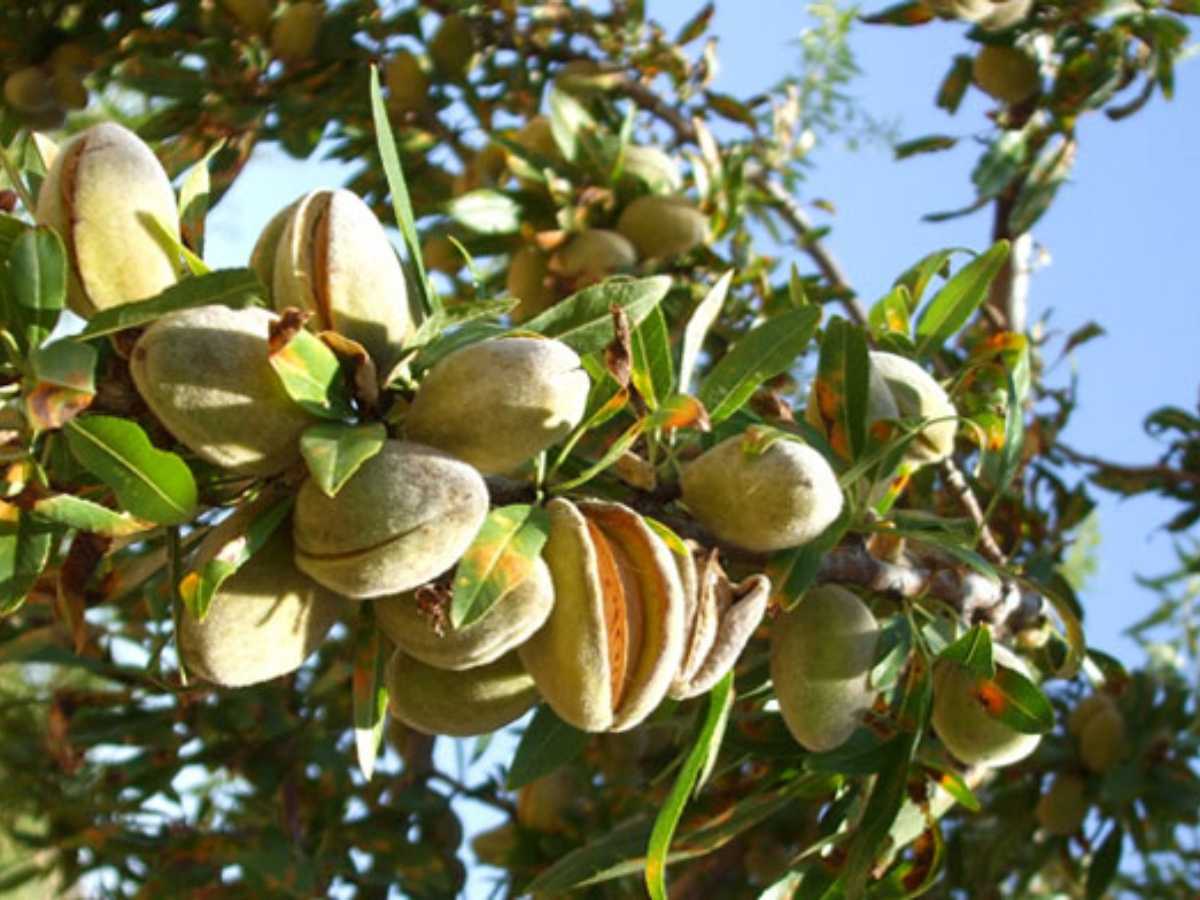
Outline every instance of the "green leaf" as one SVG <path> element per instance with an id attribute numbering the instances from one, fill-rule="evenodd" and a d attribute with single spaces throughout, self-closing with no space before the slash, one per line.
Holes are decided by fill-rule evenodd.
<path id="1" fill-rule="evenodd" d="M 894 158 L 898 161 L 917 155 L 939 152 L 951 149 L 957 145 L 958 138 L 946 135 L 928 135 L 893 145 Z"/>
<path id="2" fill-rule="evenodd" d="M 972 173 L 972 180 L 976 187 L 977 194 L 982 197 L 995 197 L 1009 185 L 1023 170 L 1027 160 L 1029 135 L 1025 130 L 1003 130 L 996 138 L 981 158 Z"/>
<path id="3" fill-rule="evenodd" d="M 326 344 L 308 330 L 301 328 L 288 343 L 269 355 L 270 364 L 279 376 L 285 391 L 297 404 L 308 412 L 322 418 L 343 421 L 354 415 L 349 399 L 349 393 L 338 358 Z"/>
<path id="4" fill-rule="evenodd" d="M 20 608 L 29 592 L 45 567 L 50 555 L 54 533 L 53 526 L 40 522 L 11 504 L 3 503 L 0 507 L 0 616 L 11 614 Z"/>
<path id="5" fill-rule="evenodd" d="M 106 415 L 89 415 L 70 420 L 64 427 L 68 445 L 77 461 L 114 490 L 122 508 L 136 516 L 163 525 L 175 525 L 190 521 L 195 515 L 197 503 L 197 487 L 191 472 L 180 456 L 153 448 L 144 431 L 132 421 Z"/>
<path id="6" fill-rule="evenodd" d="M 178 203 L 181 235 L 184 244 L 198 256 L 203 257 L 204 247 L 205 222 L 210 203 L 211 185 L 209 170 L 212 158 L 223 148 L 226 139 L 221 139 L 206 152 L 204 156 L 189 168 L 183 177 Z"/>
<path id="7" fill-rule="evenodd" d="M 217 304 L 236 309 L 263 305 L 265 295 L 264 288 L 253 270 L 247 269 L 226 269 L 188 278 L 169 287 L 155 297 L 102 310 L 91 318 L 82 332 L 75 336 L 75 340 L 86 340 L 149 324 L 164 315 L 175 311 Z"/>
<path id="8" fill-rule="evenodd" d="M 767 564 L 767 573 L 770 577 L 774 593 L 771 601 L 786 610 L 793 608 L 816 579 L 822 560 L 839 542 L 848 529 L 850 522 L 850 512 L 846 507 L 836 520 L 823 532 L 812 541 L 804 546 L 781 551 L 772 555 Z"/>
<path id="9" fill-rule="evenodd" d="M 804 761 L 805 768 L 811 772 L 847 775 L 872 775 L 880 773 L 893 762 L 897 742 L 903 739 L 899 736 L 893 736 L 885 740 L 867 728 L 860 727 L 841 745 L 833 750 L 809 754 Z"/>
<path id="10" fill-rule="evenodd" d="M 978 678 L 990 679 L 995 677 L 996 667 L 993 660 L 990 630 L 982 625 L 976 625 L 960 638 L 945 648 L 939 655 L 939 659 L 955 662 L 968 670 Z"/>
<path id="11" fill-rule="evenodd" d="M 668 796 L 657 814 L 648 844 L 644 878 L 647 890 L 653 900 L 667 900 L 665 873 L 666 861 L 671 841 L 688 799 L 703 771 L 709 768 L 718 753 L 734 698 L 733 683 L 733 671 L 728 671 L 715 686 L 709 695 L 705 719 Z"/>
<path id="12" fill-rule="evenodd" d="M 457 629 L 468 626 L 483 617 L 499 599 L 531 575 L 535 564 L 549 533 L 549 516 L 543 508 L 526 505 L 511 505 L 492 509 L 488 514 L 479 532 L 459 561 L 454 581 L 450 613 L 451 626 Z"/>
<path id="13" fill-rule="evenodd" d="M 552 86 L 548 96 L 549 119 L 553 138 L 564 158 L 569 161 L 576 161 L 579 156 L 581 133 L 595 130 L 595 121 L 585 107 L 569 93 Z"/>
<path id="14" fill-rule="evenodd" d="M 972 57 L 965 54 L 959 54 L 953 58 L 951 65 L 940 86 L 936 95 L 935 103 L 937 107 L 945 110 L 952 115 L 956 112 L 973 80 Z"/>
<path id="15" fill-rule="evenodd" d="M 568 761 L 578 758 L 588 743 L 590 736 L 559 719 L 549 705 L 542 703 L 537 709 L 525 730 L 517 747 L 506 781 L 507 790 L 514 791 L 552 772 Z"/>
<path id="16" fill-rule="evenodd" d="M 452 199 L 446 206 L 446 212 L 450 218 L 476 233 L 491 235 L 515 233 L 521 226 L 521 207 L 511 196 L 493 189 L 484 188 L 462 194 Z"/>
<path id="17" fill-rule="evenodd" d="M 57 494 L 39 499 L 33 504 L 32 511 L 39 517 L 47 521 L 70 528 L 111 537 L 124 537 L 151 529 L 153 524 L 124 512 L 116 511 L 86 499 L 68 494 Z"/>
<path id="18" fill-rule="evenodd" d="M 870 365 L 866 340 L 862 330 L 843 319 L 836 317 L 827 325 L 821 346 L 816 383 L 816 395 L 822 418 L 829 425 L 830 443 L 834 450 L 850 461 L 858 460 L 866 446 L 869 379 Z M 837 416 L 831 421 L 826 417 Z"/>
<path id="19" fill-rule="evenodd" d="M 920 302 L 925 291 L 936 275 L 947 276 L 950 258 L 956 253 L 972 253 L 967 248 L 945 248 L 928 254 L 900 275 L 895 282 L 895 286 L 903 286 L 908 289 L 910 302 L 909 311 L 913 311 Z"/>
<path id="20" fill-rule="evenodd" d="M 917 322 L 918 353 L 924 355 L 938 347 L 962 327 L 986 299 L 989 286 L 1002 269 L 1008 258 L 1010 247 L 1008 240 L 1001 240 L 984 253 L 958 271 L 930 301 Z"/>
<path id="21" fill-rule="evenodd" d="M 893 289 L 876 303 L 869 312 L 868 321 L 873 336 L 877 338 L 890 333 L 908 336 L 910 329 L 909 313 L 913 305 L 913 301 L 907 287 L 898 283 Z"/>
<path id="22" fill-rule="evenodd" d="M 458 304 L 449 309 L 443 309 L 436 313 L 425 318 L 414 335 L 405 345 L 409 348 L 435 346 L 440 337 L 452 338 L 456 333 L 463 331 L 460 326 L 482 319 L 498 320 L 502 316 L 508 313 L 518 305 L 520 301 L 514 298 L 480 301 Z M 419 361 L 424 366 L 428 366 L 425 362 L 425 351 L 423 351 Z M 506 329 L 500 326 L 496 326 L 497 333 Z M 446 334 L 447 329 L 451 329 L 450 335 Z"/>
<path id="23" fill-rule="evenodd" d="M 702 349 L 705 338 L 712 325 L 716 320 L 725 301 L 734 275 L 734 270 L 729 270 L 722 275 L 696 307 L 689 319 L 683 333 L 679 379 L 679 390 L 686 393 L 691 390 L 691 383 Z"/>
<path id="24" fill-rule="evenodd" d="M 67 259 L 64 245 L 55 231 L 46 225 L 33 228 L 24 228 L 12 243 L 3 270 L 3 283 L 0 287 L 0 295 L 5 301 L 3 316 L 6 325 L 26 352 L 39 346 L 54 329 L 65 302 L 67 286 Z"/>
<path id="25" fill-rule="evenodd" d="M 657 409 L 675 390 L 675 378 L 668 327 L 660 306 L 655 307 L 632 333 L 632 382 L 651 410 Z"/>
<path id="26" fill-rule="evenodd" d="M 431 286 L 421 253 L 420 238 L 416 228 L 411 200 L 397 150 L 386 107 L 380 86 L 377 66 L 370 67 L 369 88 L 373 123 L 375 128 L 377 145 L 390 193 L 397 224 L 403 238 L 409 261 L 416 271 L 416 285 L 426 314 L 434 314 L 442 307 Z"/>
<path id="27" fill-rule="evenodd" d="M 64 338 L 39 347 L 30 353 L 30 363 L 36 383 L 53 385 L 91 394 L 95 392 L 95 370 L 99 355 L 94 347 Z"/>
<path id="28" fill-rule="evenodd" d="M 1039 155 L 1025 180 L 1009 215 L 1008 226 L 1012 234 L 1020 234 L 1029 230 L 1050 206 L 1058 190 L 1070 174 L 1076 158 L 1077 145 L 1073 140 L 1063 139 L 1060 143 L 1048 145 Z"/>
<path id="29" fill-rule="evenodd" d="M 607 448 L 600 458 L 575 477 L 563 482 L 556 483 L 553 487 L 555 493 L 560 494 L 573 490 L 595 477 L 613 465 L 621 455 L 633 445 L 650 423 L 650 419 L 639 419 L 632 424 L 615 440 Z"/>
<path id="30" fill-rule="evenodd" d="M 743 336 L 714 367 L 700 385 L 698 397 L 707 409 L 712 423 L 717 424 L 739 409 L 765 380 L 789 369 L 811 340 L 820 319 L 819 307 L 805 307 L 780 314 L 763 323 Z"/>
<path id="31" fill-rule="evenodd" d="M 1028 734 L 1043 734 L 1053 730 L 1055 720 L 1053 707 L 1040 689 L 1029 679 L 1018 671 L 1002 666 L 997 666 L 994 678 L 981 680 L 976 690 L 988 714 L 1017 731 Z"/>
<path id="32" fill-rule="evenodd" d="M 1118 825 L 1114 824 L 1095 854 L 1088 869 L 1086 885 L 1086 900 L 1100 900 L 1107 892 L 1115 877 L 1120 865 L 1124 836 L 1124 830 Z"/>
<path id="33" fill-rule="evenodd" d="M 289 496 L 271 506 L 255 517 L 244 528 L 237 531 L 199 569 L 191 569 L 183 574 L 178 585 L 179 596 L 189 614 L 199 621 L 203 621 L 219 588 L 265 545 L 292 508 L 293 498 Z"/>
<path id="34" fill-rule="evenodd" d="M 353 643 L 354 665 L 352 679 L 353 713 L 357 761 L 364 777 L 368 782 L 372 777 L 386 722 L 389 693 L 384 677 L 386 650 L 375 621 L 373 603 L 362 603 Z"/>
<path id="35" fill-rule="evenodd" d="M 387 439 L 387 428 L 381 421 L 355 425 L 333 422 L 312 424 L 300 437 L 300 449 L 309 471 L 320 490 L 329 497 L 334 497 L 359 468 L 382 449 Z"/>
<path id="36" fill-rule="evenodd" d="M 563 341 L 580 354 L 590 353 L 603 349 L 614 335 L 610 307 L 616 305 L 624 308 L 632 329 L 638 327 L 652 309 L 658 305 L 670 290 L 671 280 L 666 276 L 655 276 L 649 278 L 634 280 L 611 280 L 587 288 L 556 304 L 522 325 L 521 330 L 531 331 Z"/>

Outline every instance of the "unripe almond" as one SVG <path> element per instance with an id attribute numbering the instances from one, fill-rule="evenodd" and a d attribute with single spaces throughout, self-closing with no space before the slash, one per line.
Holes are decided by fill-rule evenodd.
<path id="1" fill-rule="evenodd" d="M 1077 738 L 1081 737 L 1084 730 L 1093 717 L 1104 712 L 1116 712 L 1116 705 L 1114 699 L 1108 693 L 1093 693 L 1086 697 L 1075 706 L 1068 715 L 1067 722 L 1067 729 L 1069 734 Z"/>
<path id="2" fill-rule="evenodd" d="M 427 106 L 428 102 L 429 81 L 417 57 L 407 50 L 400 50 L 385 63 L 383 72 L 389 103 L 394 110 L 419 112 Z"/>
<path id="3" fill-rule="evenodd" d="M 949 751 L 964 763 L 989 767 L 1002 767 L 1018 762 L 1032 753 L 1040 743 L 1040 735 L 1019 732 L 988 714 L 979 695 L 980 680 L 965 667 L 953 662 L 943 660 L 935 664 L 932 724 L 938 736 Z M 1033 673 L 1022 659 L 1000 644 L 993 644 L 993 657 L 996 665 L 1012 669 L 1027 677 L 1032 677 Z"/>
<path id="4" fill-rule="evenodd" d="M 29 66 L 17 70 L 8 75 L 4 83 L 4 97 L 7 104 L 18 113 L 29 114 L 42 112 L 52 108 L 56 102 L 50 76 L 39 66 Z"/>
<path id="5" fill-rule="evenodd" d="M 1123 716 L 1115 706 L 1100 710 L 1088 719 L 1079 737 L 1079 752 L 1080 758 L 1086 768 L 1093 773 L 1102 774 L 1107 772 L 1128 755 L 1128 747 Z"/>
<path id="6" fill-rule="evenodd" d="M 244 28 L 251 33 L 265 34 L 270 25 L 272 14 L 272 0 L 222 0 L 223 5 L 232 17 Z"/>
<path id="7" fill-rule="evenodd" d="M 547 622 L 518 651 L 548 704 L 565 721 L 585 731 L 624 731 L 642 722 L 660 704 L 682 662 L 684 646 L 684 592 L 671 551 L 635 512 L 619 504 L 592 502 L 576 505 L 562 497 L 549 502 L 550 532 L 543 554 L 554 581 L 555 603 Z"/>
<path id="8" fill-rule="evenodd" d="M 287 8 L 275 21 L 271 31 L 271 48 L 274 55 L 288 64 L 296 64 L 305 61 L 313 54 L 319 38 L 323 13 L 319 4 L 310 0 L 300 0 Z"/>
<path id="9" fill-rule="evenodd" d="M 475 52 L 475 38 L 469 23 L 462 15 L 452 14 L 443 19 L 428 44 L 429 55 L 437 68 L 451 78 L 460 79 L 465 76 Z"/>
<path id="10" fill-rule="evenodd" d="M 976 55 L 972 65 L 973 78 L 979 87 L 993 97 L 1006 103 L 1015 104 L 1024 101 L 1039 90 L 1041 82 L 1037 62 L 1023 52 L 1013 47 L 997 45 L 986 45 Z"/>
<path id="11" fill-rule="evenodd" d="M 389 372 L 402 353 L 404 343 L 415 327 L 403 268 L 379 220 L 359 197 L 346 189 L 312 191 L 296 201 L 279 238 L 273 273 L 273 302 L 279 311 L 291 305 L 314 314 L 309 324 L 316 329 L 335 331 L 365 346 L 381 372 Z"/>
<path id="12" fill-rule="evenodd" d="M 900 417 L 931 420 L 908 446 L 905 459 L 916 465 L 937 462 L 949 456 L 953 451 L 957 425 L 957 411 L 940 385 L 916 363 L 892 353 L 872 351 L 870 355 L 871 364 L 878 371 L 891 392 Z"/>
<path id="13" fill-rule="evenodd" d="M 268 329 L 277 316 L 259 308 L 237 310 L 214 305 L 175 312 L 155 321 L 140 337 L 130 358 L 130 373 L 145 402 L 175 438 L 205 460 L 241 475 L 270 476 L 300 461 L 298 442 L 300 434 L 316 421 L 288 396 L 268 357 Z"/>
<path id="14" fill-rule="evenodd" d="M 653 193 L 668 194 L 676 193 L 683 188 L 682 176 L 675 160 L 658 147 L 632 145 L 625 148 L 622 163 L 622 176 L 637 179 L 647 186 Z"/>
<path id="15" fill-rule="evenodd" d="M 706 242 L 708 238 L 707 218 L 692 204 L 684 198 L 647 195 L 636 199 L 624 209 L 618 222 L 618 231 L 634 244 L 641 258 L 669 258 L 683 253 Z"/>
<path id="16" fill-rule="evenodd" d="M 719 538 L 754 552 L 768 552 L 806 544 L 826 529 L 840 514 L 844 499 L 832 468 L 820 453 L 795 439 L 781 438 L 760 452 L 744 445 L 744 436 L 736 435 L 716 445 L 685 467 L 681 481 L 682 499 L 698 521 Z"/>
<path id="17" fill-rule="evenodd" d="M 249 262 L 249 267 L 255 271 L 266 290 L 269 299 L 273 294 L 274 272 L 281 237 L 297 204 L 293 203 L 279 211 L 270 219 L 260 234 L 252 250 Z"/>
<path id="18" fill-rule="evenodd" d="M 797 606 L 772 624 L 770 663 L 772 679 L 786 725 L 798 742 L 810 751 L 823 752 L 834 749 L 846 741 L 861 722 L 862 714 L 870 708 L 874 696 L 868 681 L 880 632 L 874 615 L 854 593 L 836 585 L 822 585 L 808 590 Z"/>
<path id="19" fill-rule="evenodd" d="M 390 439 L 379 453 L 364 463 L 332 499 L 322 492 L 311 478 L 303 483 L 297 496 L 294 517 L 294 536 L 297 567 L 318 582 L 347 597 L 364 598 L 398 594 L 424 584 L 449 569 L 465 551 L 483 523 L 488 507 L 487 489 L 478 472 L 460 460 L 426 446 Z"/>
<path id="20" fill-rule="evenodd" d="M 281 524 L 265 545 L 219 587 L 202 622 L 185 611 L 180 618 L 179 645 L 187 670 L 213 683 L 233 687 L 258 683 L 295 671 L 319 646 L 344 608 L 344 601 L 298 572 L 293 565 L 290 529 Z M 198 548 L 193 568 L 201 567 L 235 535 L 222 523 Z"/>
<path id="21" fill-rule="evenodd" d="M 58 106 L 67 110 L 81 110 L 87 106 L 89 96 L 88 91 L 81 77 L 72 71 L 65 69 L 61 71 L 56 71 L 52 77 L 52 84 L 55 101 Z"/>
<path id="22" fill-rule="evenodd" d="M 489 663 L 523 643 L 544 624 L 554 603 L 553 584 L 546 564 L 539 557 L 531 575 L 500 597 L 483 617 L 464 627 L 455 630 L 444 615 L 444 609 L 425 610 L 417 597 L 410 594 L 380 598 L 375 601 L 375 611 L 380 627 L 400 650 L 428 665 L 453 670 L 471 668 Z"/>
<path id="23" fill-rule="evenodd" d="M 583 417 L 590 383 L 577 354 L 561 341 L 532 337 L 512 337 L 487 340 L 461 348 L 438 361 L 422 380 L 406 420 L 406 432 L 412 439 L 443 450 L 467 462 L 486 475 L 509 473 L 549 446 L 564 438 Z"/>
<path id="24" fill-rule="evenodd" d="M 390 690 L 389 710 L 394 717 L 422 733 L 463 737 L 490 733 L 514 721 L 530 709 L 538 700 L 537 690 L 516 653 L 510 653 L 489 664 L 460 671 L 451 671 L 426 665 L 397 650 L 388 664 L 385 678 Z"/>
<path id="25" fill-rule="evenodd" d="M 1035 810 L 1035 814 L 1039 824 L 1048 834 L 1055 836 L 1067 836 L 1077 833 L 1082 825 L 1089 805 L 1085 795 L 1086 791 L 1086 781 L 1078 775 L 1071 773 L 1063 773 L 1056 776 L 1047 792 L 1040 797 Z"/>
<path id="26" fill-rule="evenodd" d="M 421 249 L 422 258 L 428 270 L 439 271 L 449 275 L 454 275 L 462 268 L 464 261 L 463 255 L 451 240 L 443 234 L 430 235 L 422 244 Z"/>
<path id="27" fill-rule="evenodd" d="M 547 259 L 541 251 L 532 246 L 524 246 L 512 256 L 506 280 L 506 291 L 520 302 L 512 313 L 514 321 L 521 322 L 533 317 L 553 305 L 559 298 L 551 283 Z"/>
<path id="28" fill-rule="evenodd" d="M 68 301 L 72 310 L 85 319 L 102 309 L 155 296 L 177 280 L 176 263 L 145 223 L 150 217 L 178 240 L 179 232 L 175 194 L 164 170 L 149 148 L 134 134 L 116 123 L 101 123 L 78 134 L 61 148 L 40 190 L 37 207 L 38 223 L 52 225 L 62 236 L 73 264 L 68 287 Z"/>
<path id="29" fill-rule="evenodd" d="M 550 259 L 550 268 L 575 282 L 576 288 L 597 282 L 611 274 L 631 270 L 637 263 L 637 253 L 633 245 L 618 232 L 604 229 L 589 229 L 574 235 L 568 243 Z"/>

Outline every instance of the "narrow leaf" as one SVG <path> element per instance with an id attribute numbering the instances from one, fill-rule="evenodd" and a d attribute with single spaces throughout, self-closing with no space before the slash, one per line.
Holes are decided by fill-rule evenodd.
<path id="1" fill-rule="evenodd" d="M 506 788 L 514 791 L 552 772 L 565 763 L 578 757 L 589 741 L 589 735 L 576 729 L 558 718 L 548 705 L 543 703 L 537 709 L 525 730 L 517 747 L 506 781 Z"/>
<path id="2" fill-rule="evenodd" d="M 822 341 L 815 387 L 818 408 L 829 432 L 830 446 L 850 462 L 859 458 L 866 446 L 866 435 L 870 363 L 865 336 L 861 330 L 843 319 L 834 317 L 828 324 Z"/>
<path id="3" fill-rule="evenodd" d="M 675 390 L 675 376 L 668 327 L 660 306 L 655 306 L 632 334 L 632 378 L 633 384 L 652 410 L 657 409 Z"/>
<path id="4" fill-rule="evenodd" d="M 930 301 L 917 322 L 918 351 L 922 356 L 939 346 L 965 324 L 987 297 L 988 288 L 1008 259 L 1010 246 L 1008 241 L 1002 240 L 958 271 Z"/>
<path id="5" fill-rule="evenodd" d="M 490 235 L 515 233 L 521 225 L 521 207 L 511 196 L 493 189 L 483 188 L 462 194 L 452 199 L 446 206 L 446 211 L 450 218 L 476 233 Z"/>
<path id="6" fill-rule="evenodd" d="M 994 679 L 981 679 L 976 683 L 975 693 L 988 714 L 1017 731 L 1028 734 L 1045 734 L 1053 729 L 1055 720 L 1053 707 L 1039 688 L 1023 674 L 1007 667 L 997 665 Z"/>
<path id="7" fill-rule="evenodd" d="M 665 801 L 657 814 L 648 845 L 644 879 L 648 892 L 653 900 L 667 900 L 665 873 L 666 861 L 671 841 L 686 804 L 700 776 L 719 752 L 720 744 L 734 699 L 733 684 L 733 671 L 728 671 L 710 692 L 705 718 L 695 741 Z"/>
<path id="8" fill-rule="evenodd" d="M 815 581 L 823 559 L 838 543 L 849 528 L 850 520 L 849 510 L 845 508 L 840 516 L 820 535 L 809 543 L 801 547 L 778 552 L 768 560 L 767 569 L 773 588 L 772 604 L 786 610 L 792 608 Z"/>
<path id="9" fill-rule="evenodd" d="M 783 313 L 763 323 L 742 337 L 708 374 L 699 388 L 698 397 L 709 412 L 711 421 L 715 424 L 725 419 L 742 406 L 764 381 L 790 368 L 809 343 L 820 319 L 820 310 L 816 307 L 806 307 Z"/>
<path id="10" fill-rule="evenodd" d="M 500 598 L 530 575 L 549 533 L 549 517 L 543 508 L 526 505 L 511 505 L 491 510 L 479 532 L 460 560 L 454 580 L 450 614 L 451 626 L 457 629 L 469 625 L 483 617 Z"/>
<path id="11" fill-rule="evenodd" d="M 23 349 L 28 351 L 39 346 L 54 329 L 65 302 L 67 278 L 67 260 L 64 245 L 54 230 L 45 225 L 34 228 L 24 228 L 12 243 L 3 271 L 3 283 L 0 287 L 0 295 L 5 301 L 3 316 L 7 327 L 17 338 Z"/>
<path id="12" fill-rule="evenodd" d="M 382 422 L 371 422 L 359 425 L 325 422 L 310 426 L 300 437 L 300 449 L 309 471 L 320 490 L 329 497 L 334 497 L 363 464 L 380 452 L 387 440 L 387 428 Z"/>
<path id="13" fill-rule="evenodd" d="M 1086 900 L 1099 900 L 1104 897 L 1119 870 L 1124 838 L 1124 830 L 1118 825 L 1114 824 L 1093 857 L 1088 871 L 1086 885 Z"/>
<path id="14" fill-rule="evenodd" d="M 13 505 L 0 501 L 0 616 L 11 614 L 19 609 L 48 561 L 51 550 L 54 530 L 52 526 L 38 521 Z"/>
<path id="15" fill-rule="evenodd" d="M 221 139 L 206 152 L 203 157 L 191 166 L 183 177 L 178 203 L 181 235 L 184 244 L 198 256 L 203 257 L 204 247 L 205 223 L 210 203 L 211 189 L 211 182 L 209 170 L 212 158 L 224 147 L 225 140 Z"/>
<path id="16" fill-rule="evenodd" d="M 73 419 L 65 425 L 65 432 L 69 448 L 80 464 L 114 490 L 121 507 L 135 516 L 164 525 L 182 524 L 191 520 L 197 510 L 197 489 L 193 476 L 184 461 L 177 455 L 154 448 L 144 431 L 134 422 L 112 416 L 90 415 Z"/>
<path id="17" fill-rule="evenodd" d="M 124 512 L 116 511 L 86 499 L 68 494 L 57 494 L 36 500 L 31 511 L 44 520 L 71 528 L 110 537 L 124 537 L 151 529 L 155 525 Z"/>
<path id="18" fill-rule="evenodd" d="M 179 580 L 178 593 L 188 613 L 199 621 L 203 621 L 219 588 L 261 549 L 273 535 L 292 507 L 292 498 L 288 497 L 254 516 L 250 522 L 239 526 L 226 542 L 199 568 L 186 571 Z"/>
<path id="19" fill-rule="evenodd" d="M 102 310 L 91 318 L 82 332 L 75 336 L 75 340 L 86 340 L 149 324 L 163 315 L 180 310 L 217 304 L 237 309 L 264 304 L 264 288 L 255 272 L 249 268 L 218 270 L 205 275 L 190 277 L 171 286 L 155 297 Z"/>
<path id="20" fill-rule="evenodd" d="M 354 666 L 352 678 L 353 712 L 356 750 L 358 763 L 363 776 L 369 781 L 372 777 L 387 717 L 388 691 L 384 678 L 385 648 L 376 625 L 371 603 L 363 603 L 354 640 Z"/>
<path id="21" fill-rule="evenodd" d="M 977 625 L 944 649 L 939 655 L 939 659 L 955 662 L 968 670 L 978 678 L 990 679 L 995 677 L 996 669 L 993 659 L 990 630 L 982 625 Z"/>
<path id="22" fill-rule="evenodd" d="M 735 272 L 730 270 L 722 275 L 694 310 L 685 327 L 683 335 L 679 379 L 679 390 L 686 393 L 690 391 L 692 378 L 699 360 L 705 338 L 712 325 L 716 320 L 725 301 Z"/>
<path id="23" fill-rule="evenodd" d="M 599 351 L 612 339 L 613 330 L 610 306 L 617 305 L 624 309 L 632 328 L 637 327 L 668 293 L 672 282 L 668 276 L 657 276 L 643 279 L 624 281 L 611 280 L 585 289 L 558 303 L 521 326 L 522 330 L 533 331 L 562 341 L 581 354 Z"/>
<path id="24" fill-rule="evenodd" d="M 301 328 L 284 346 L 270 353 L 269 362 L 279 376 L 286 393 L 303 409 L 319 417 L 342 421 L 354 415 L 349 402 L 349 392 L 338 358 L 326 344 L 306 329 Z"/>
<path id="25" fill-rule="evenodd" d="M 372 115 L 378 149 L 390 193 L 397 224 L 403 238 L 409 260 L 416 270 L 416 281 L 426 314 L 435 314 L 441 306 L 431 286 L 421 252 L 420 238 L 416 228 L 411 200 L 397 150 L 379 80 L 378 69 L 372 64 L 370 71 L 370 95 Z"/>

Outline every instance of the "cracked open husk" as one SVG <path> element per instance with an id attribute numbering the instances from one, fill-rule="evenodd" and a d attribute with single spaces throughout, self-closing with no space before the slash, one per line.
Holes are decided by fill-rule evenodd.
<path id="1" fill-rule="evenodd" d="M 685 651 L 681 667 L 667 692 L 672 699 L 683 700 L 705 693 L 732 668 L 765 614 L 770 592 L 770 579 L 760 574 L 751 576 L 736 585 L 732 584 L 719 564 L 716 551 L 691 555 L 685 559 L 676 554 L 685 590 Z"/>
<path id="2" fill-rule="evenodd" d="M 71 262 L 67 305 L 85 319 L 101 310 L 155 296 L 177 280 L 177 261 L 158 239 L 148 223 L 152 218 L 178 242 L 179 226 L 175 195 L 164 169 L 150 149 L 135 134 L 117 123 L 101 123 L 81 132 L 62 146 L 39 192 L 36 215 L 38 222 L 54 227 L 62 237 Z"/>
<path id="3" fill-rule="evenodd" d="M 314 314 L 309 326 L 319 330 L 333 330 L 365 346 L 380 372 L 388 372 L 399 358 L 406 340 L 414 329 L 414 317 L 403 268 L 380 222 L 365 203 L 351 191 L 322 189 L 305 194 L 290 207 L 291 211 L 279 235 L 272 272 L 273 302 L 278 310 L 292 306 Z"/>
<path id="4" fill-rule="evenodd" d="M 563 720 L 585 731 L 619 731 L 635 727 L 659 705 L 681 665 L 684 647 L 684 593 L 677 566 L 667 546 L 632 509 L 614 503 L 582 502 L 578 505 L 558 497 L 546 505 L 551 519 L 550 535 L 543 552 L 554 582 L 555 604 L 547 623 L 518 649 L 546 701 Z"/>

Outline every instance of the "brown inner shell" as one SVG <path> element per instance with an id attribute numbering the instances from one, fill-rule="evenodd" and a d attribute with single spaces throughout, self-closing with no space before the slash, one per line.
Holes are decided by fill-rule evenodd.
<path id="1" fill-rule="evenodd" d="M 604 608 L 604 617 L 608 641 L 608 655 L 612 702 L 613 710 L 618 708 L 627 680 L 629 637 L 629 622 L 624 579 L 619 569 L 613 546 L 602 532 L 593 522 L 585 519 L 595 552 Z"/>
<path id="2" fill-rule="evenodd" d="M 331 219 L 332 204 L 329 198 L 322 198 L 320 209 L 316 214 L 312 229 L 311 239 L 312 255 L 312 287 L 317 316 L 322 330 L 333 329 L 331 302 L 332 285 L 329 263 Z"/>

